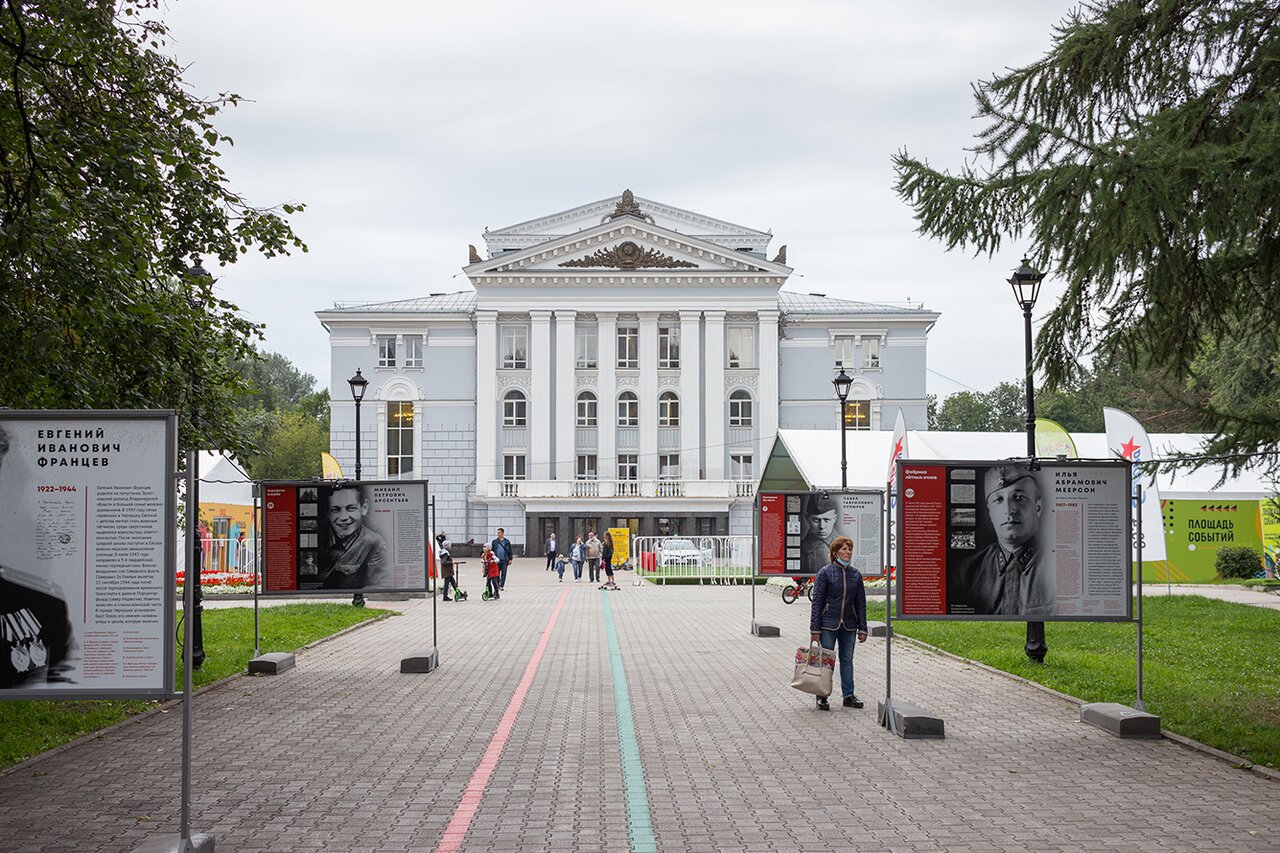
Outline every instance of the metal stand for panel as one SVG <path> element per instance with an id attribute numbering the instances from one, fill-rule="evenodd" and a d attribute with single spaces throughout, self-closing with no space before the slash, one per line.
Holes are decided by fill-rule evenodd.
<path id="1" fill-rule="evenodd" d="M 260 575 L 260 569 L 262 558 L 263 520 L 260 513 L 261 509 L 260 503 L 261 487 L 259 483 L 254 483 L 254 507 L 255 539 L 254 543 L 255 553 L 253 594 L 254 598 L 254 658 L 260 657 L 259 591 Z"/>
<path id="2" fill-rule="evenodd" d="M 751 633 L 758 637 L 780 637 L 780 630 L 777 626 L 762 624 L 757 621 L 756 600 L 756 583 L 762 564 L 759 520 L 761 502 L 758 491 L 753 501 L 753 552 L 755 565 L 751 580 L 752 598 L 752 608 Z"/>
<path id="3" fill-rule="evenodd" d="M 429 564 L 423 567 L 427 575 L 424 579 L 424 590 L 430 595 L 432 602 L 432 646 L 428 649 L 414 652 L 402 658 L 400 668 L 401 674 L 411 674 L 430 673 L 439 667 L 437 623 L 438 610 L 437 599 L 438 583 L 430 571 Z M 434 495 L 428 499 L 426 510 L 428 515 L 427 531 L 425 535 L 429 538 L 436 529 L 437 516 Z M 429 553 L 434 544 L 433 540 L 425 543 Z M 438 575 L 438 552 L 436 571 Z"/>
<path id="4" fill-rule="evenodd" d="M 191 754 L 191 725 L 193 650 L 194 637 L 193 618 L 195 597 L 192 577 L 198 576 L 201 566 L 198 558 L 199 548 L 186 547 L 187 572 L 184 584 L 183 655 L 184 673 L 181 754 L 180 831 L 178 839 L 164 838 L 135 848 L 135 853 L 187 853 L 191 851 L 214 851 L 214 837 L 204 833 L 193 836 L 190 831 L 191 780 L 190 776 Z M 188 537 L 198 536 L 198 509 L 193 490 L 196 466 L 196 450 L 187 453 L 186 494 L 186 528 Z"/>
<path id="5" fill-rule="evenodd" d="M 884 501 L 890 505 L 885 514 L 885 535 L 884 539 L 886 588 L 885 609 L 886 635 L 886 673 L 885 678 L 884 725 L 892 734 L 898 734 L 892 700 L 892 653 L 893 631 L 892 615 L 893 601 L 893 587 L 894 579 L 892 569 L 893 548 L 891 539 L 892 509 L 892 496 L 897 495 L 895 491 L 886 493 Z"/>
<path id="6" fill-rule="evenodd" d="M 1137 593 L 1137 634 L 1136 657 L 1137 678 L 1136 685 L 1136 709 L 1145 712 L 1146 708 L 1143 698 L 1143 594 L 1142 561 L 1143 534 L 1142 525 L 1142 507 L 1143 495 L 1141 483 L 1136 486 L 1137 507 L 1137 537 L 1136 541 Z"/>

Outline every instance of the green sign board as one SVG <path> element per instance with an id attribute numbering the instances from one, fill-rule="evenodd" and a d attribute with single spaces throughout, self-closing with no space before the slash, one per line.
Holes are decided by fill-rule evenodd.
<path id="1" fill-rule="evenodd" d="M 1263 544 L 1261 502 L 1257 500 L 1162 500 L 1162 512 L 1168 561 L 1143 563 L 1143 581 L 1203 582 L 1213 580 L 1217 575 L 1215 563 L 1218 550 L 1225 546 L 1241 546 L 1253 548 L 1258 552 L 1261 567 Z"/>

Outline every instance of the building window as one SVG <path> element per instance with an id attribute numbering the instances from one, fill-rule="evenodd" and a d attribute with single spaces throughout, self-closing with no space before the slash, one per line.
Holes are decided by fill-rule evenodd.
<path id="1" fill-rule="evenodd" d="M 414 469 L 414 414 L 412 402 L 387 402 L 387 475 L 394 477 L 412 473 Z"/>
<path id="2" fill-rule="evenodd" d="M 753 454 L 731 454 L 730 459 L 731 464 L 730 469 L 731 479 L 736 480 L 753 480 Z"/>
<path id="3" fill-rule="evenodd" d="M 634 392 L 625 391 L 617 398 L 617 427 L 635 427 L 639 425 L 638 397 Z"/>
<path id="4" fill-rule="evenodd" d="M 732 392 L 729 399 L 729 426 L 734 427 L 750 427 L 753 423 L 753 403 L 749 392 L 739 389 Z"/>
<path id="5" fill-rule="evenodd" d="M 528 406 L 527 399 L 520 390 L 511 390 L 503 397 L 503 425 L 510 427 L 523 427 L 527 425 L 527 410 Z"/>
<path id="6" fill-rule="evenodd" d="M 674 427 L 679 426 L 679 399 L 675 392 L 665 391 L 660 394 L 658 402 L 658 425 L 662 427 Z"/>
<path id="7" fill-rule="evenodd" d="M 638 368 L 639 330 L 637 326 L 617 326 L 617 358 L 616 367 L 622 369 L 629 369 Z"/>
<path id="8" fill-rule="evenodd" d="M 598 405 L 596 395 L 589 391 L 584 391 L 578 395 L 576 402 L 576 426 L 581 427 L 596 427 L 598 423 Z"/>
<path id="9" fill-rule="evenodd" d="M 666 480 L 680 479 L 680 456 L 677 452 L 673 454 L 661 454 L 659 457 L 659 478 Z"/>
<path id="10" fill-rule="evenodd" d="M 638 479 L 638 454 L 619 454 L 617 457 L 617 480 L 633 481 Z"/>
<path id="11" fill-rule="evenodd" d="M 852 370 L 855 366 L 854 355 L 855 338 L 846 336 L 844 337 L 837 337 L 834 339 L 835 361 L 835 367 L 843 369 L 847 368 Z"/>
<path id="12" fill-rule="evenodd" d="M 678 327 L 660 326 L 658 330 L 658 346 L 659 368 L 680 368 L 680 331 Z"/>
<path id="13" fill-rule="evenodd" d="M 594 326 L 576 326 L 575 334 L 576 369 L 593 369 L 598 367 L 598 329 Z"/>
<path id="14" fill-rule="evenodd" d="M 522 480 L 526 479 L 526 457 L 522 454 L 506 454 L 504 457 L 504 470 L 503 479 L 508 480 Z"/>
<path id="15" fill-rule="evenodd" d="M 526 326 L 502 326 L 502 367 L 506 369 L 524 369 L 528 367 L 527 353 L 528 331 Z"/>
<path id="16" fill-rule="evenodd" d="M 419 335 L 410 335 L 404 337 L 406 355 L 405 358 L 405 368 L 423 368 L 423 337 Z"/>
<path id="17" fill-rule="evenodd" d="M 396 365 L 396 336 L 392 335 L 377 335 L 378 359 L 378 367 L 389 368 L 394 368 Z"/>
<path id="18" fill-rule="evenodd" d="M 728 368 L 755 368 L 756 364 L 755 349 L 755 329 L 751 327 L 731 327 L 727 329 L 728 351 Z"/>
<path id="19" fill-rule="evenodd" d="M 576 475 L 577 480 L 596 480 L 598 477 L 598 458 L 596 454 L 577 454 Z"/>
<path id="20" fill-rule="evenodd" d="M 864 368 L 879 368 L 880 364 L 880 348 L 881 342 L 878 337 L 864 340 L 864 357 L 863 364 Z"/>
<path id="21" fill-rule="evenodd" d="M 849 429 L 866 430 L 871 429 L 870 408 L 870 401 L 849 399 L 845 404 L 845 424 Z"/>

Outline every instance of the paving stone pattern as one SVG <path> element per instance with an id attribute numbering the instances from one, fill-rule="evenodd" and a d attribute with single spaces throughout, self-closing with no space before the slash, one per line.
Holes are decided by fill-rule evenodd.
<path id="1" fill-rule="evenodd" d="M 279 676 L 236 678 L 197 697 L 194 713 L 192 829 L 213 834 L 220 851 L 426 851 L 434 849 L 514 692 L 563 589 L 571 590 L 513 731 L 461 848 L 468 851 L 626 851 L 628 846 L 625 794 L 601 597 L 608 594 L 626 668 L 657 847 L 665 851 L 1026 850 L 1275 850 L 1280 818 L 1269 806 L 1278 784 L 1167 741 L 1123 742 L 1078 721 L 1078 707 L 1024 684 L 900 643 L 894 645 L 894 693 L 945 717 L 948 737 L 941 741 L 903 741 L 875 725 L 874 702 L 884 694 L 884 640 L 860 645 L 855 661 L 858 689 L 868 708 L 816 712 L 810 699 L 788 687 L 792 653 L 807 640 L 807 605 L 758 594 L 758 617 L 783 629 L 778 640 L 750 635 L 751 595 L 748 587 L 631 587 L 628 572 L 618 592 L 604 593 L 587 583 L 557 583 L 536 559 L 517 560 L 501 601 L 483 603 L 474 570 L 462 580 L 474 595 L 465 603 L 439 603 L 441 668 L 428 675 L 400 675 L 399 658 L 430 640 L 431 602 L 403 602 L 403 614 L 300 653 L 297 668 Z M 0 851 L 123 851 L 178 830 L 181 707 L 169 709 L 0 775 Z"/>

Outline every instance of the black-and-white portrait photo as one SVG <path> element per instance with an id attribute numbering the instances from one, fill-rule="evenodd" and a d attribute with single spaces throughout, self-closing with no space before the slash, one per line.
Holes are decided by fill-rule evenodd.
<path id="1" fill-rule="evenodd" d="M 1051 615 L 1055 606 L 1052 571 L 1046 568 L 1040 534 L 1044 507 L 1043 487 L 1034 471 L 1021 464 L 1005 463 L 992 465 L 981 472 L 978 484 L 976 538 L 958 537 L 953 529 L 949 545 L 946 597 L 947 613 L 959 615 Z"/>
<path id="2" fill-rule="evenodd" d="M 830 562 L 829 546 L 837 535 L 836 528 L 838 517 L 838 508 L 835 499 L 825 492 L 815 492 L 808 496 L 805 503 L 803 517 L 804 534 L 801 544 L 801 570 L 806 573 L 816 574 L 818 570 Z"/>
<path id="3" fill-rule="evenodd" d="M 383 536 L 370 526 L 370 497 L 365 487 L 356 483 L 339 483 L 327 491 L 321 528 L 324 535 L 320 560 L 321 584 L 324 588 L 353 589 L 390 587 L 391 562 L 387 544 Z"/>

